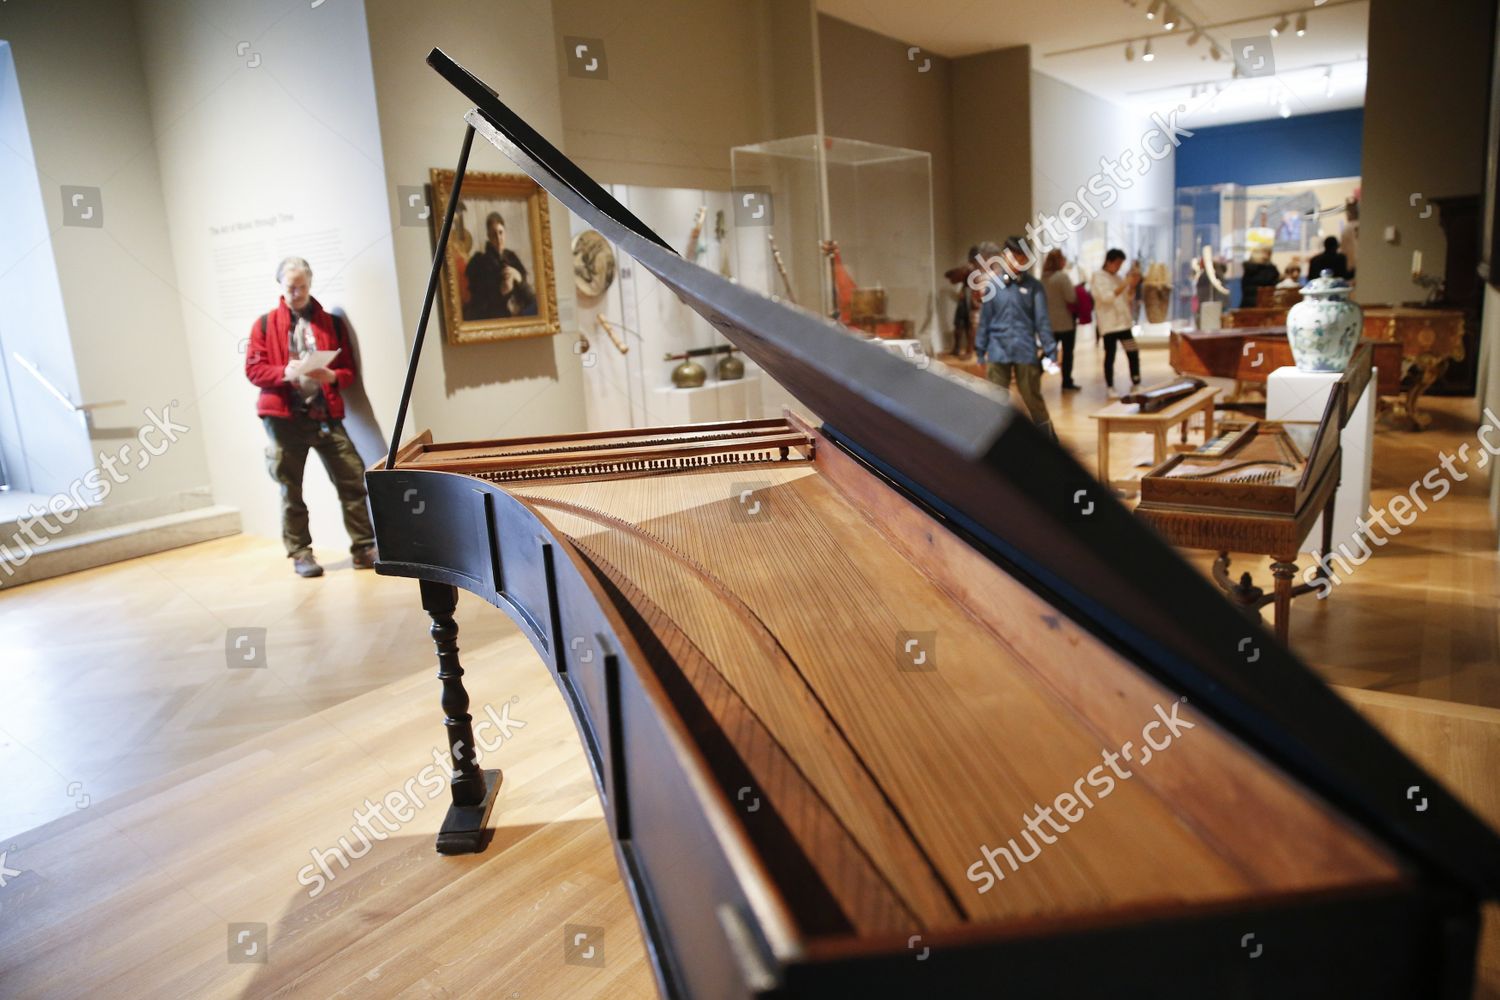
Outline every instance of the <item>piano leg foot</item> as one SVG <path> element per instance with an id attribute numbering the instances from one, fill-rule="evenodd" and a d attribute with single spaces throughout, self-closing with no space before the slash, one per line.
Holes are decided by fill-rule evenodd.
<path id="1" fill-rule="evenodd" d="M 453 616 L 457 601 L 457 589 L 450 585 L 423 580 L 420 584 L 423 607 L 432 619 L 431 631 L 439 661 L 438 679 L 443 683 L 441 700 L 453 767 L 450 777 L 451 804 L 437 839 L 437 850 L 443 854 L 476 853 L 484 848 L 487 833 L 486 825 L 502 781 L 500 770 L 481 771 L 469 707 L 469 697 L 462 680 L 464 672 L 459 661 L 457 640 L 458 628 Z"/>
<path id="2" fill-rule="evenodd" d="M 481 771 L 486 792 L 481 802 L 475 805 L 461 805 L 455 802 L 448 809 L 436 840 L 437 853 L 448 855 L 482 852 L 489 838 L 488 821 L 503 780 L 502 772 L 497 769 Z"/>

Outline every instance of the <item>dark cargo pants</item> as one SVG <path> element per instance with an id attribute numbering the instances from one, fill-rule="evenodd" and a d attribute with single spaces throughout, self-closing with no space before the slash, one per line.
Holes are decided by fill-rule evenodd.
<path id="1" fill-rule="evenodd" d="M 350 552 L 357 552 L 375 542 L 366 499 L 362 461 L 340 420 L 315 421 L 306 417 L 283 418 L 262 417 L 269 438 L 266 454 L 268 472 L 281 488 L 283 540 L 289 557 L 310 551 L 312 541 L 307 510 L 303 497 L 303 479 L 308 450 L 317 452 L 337 492 L 343 511 L 343 521 L 351 541 Z"/>

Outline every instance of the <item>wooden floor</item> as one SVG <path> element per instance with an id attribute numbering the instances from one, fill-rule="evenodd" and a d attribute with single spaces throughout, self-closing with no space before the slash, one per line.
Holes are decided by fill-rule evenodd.
<path id="1" fill-rule="evenodd" d="M 40 829 L 5 840 L 7 867 L 19 871 L 0 892 L 0 997 L 330 997 L 334 995 L 553 998 L 656 995 L 577 736 L 550 676 L 524 640 L 517 636 L 465 649 L 476 715 L 491 706 L 518 727 L 484 763 L 505 770 L 490 848 L 481 855 L 442 857 L 432 850 L 447 792 L 434 801 L 418 783 L 408 793 L 422 805 L 406 823 L 369 823 L 385 840 L 353 834 L 355 812 L 409 787 L 443 741 L 431 670 L 425 670 L 223 751 Z M 563 938 L 570 923 L 603 929 L 591 937 L 603 966 L 566 964 Z M 345 850 L 349 861 L 325 858 L 332 877 L 317 895 L 311 851 Z M 230 962 L 258 943 L 257 962 Z M 241 924 L 266 926 L 239 943 Z"/>
<path id="2" fill-rule="evenodd" d="M 346 559 L 317 582 L 294 579 L 274 542 L 239 536 L 0 593 L 0 632 L 6 696 L 0 700 L 0 760 L 7 794 L 0 796 L 0 997 L 221 997 L 308 996 L 651 997 L 655 991 L 575 731 L 546 670 L 501 613 L 464 595 L 457 617 L 476 715 L 487 705 L 525 724 L 485 762 L 506 769 L 490 850 L 474 858 L 443 858 L 431 850 L 441 806 L 413 785 L 425 807 L 345 868 L 329 860 L 334 877 L 314 899 L 298 874 L 342 838 L 358 852 L 354 813 L 415 779 L 443 739 L 431 649 L 412 583 L 349 571 Z M 1295 605 L 1292 644 L 1364 712 L 1493 824 L 1500 826 L 1500 645 L 1496 635 L 1500 569 L 1479 483 L 1471 478 L 1363 568 L 1327 602 Z M 1376 504 L 1474 432 L 1473 401 L 1436 400 L 1433 429 L 1418 435 L 1382 426 L 1376 437 Z M 1083 345 L 1078 374 L 1088 389 L 1059 402 L 1053 378 L 1044 389 L 1063 438 L 1091 462 L 1094 430 L 1086 414 L 1104 403 L 1091 345 Z M 238 627 L 267 628 L 267 668 L 228 668 L 225 632 Z M 601 931 L 596 967 L 565 962 L 564 937 L 572 923 Z M 1481 996 L 1500 998 L 1500 934 L 1490 920 Z M 230 962 L 231 924 L 266 924 L 235 947 L 267 962 Z M 1118 441 L 1117 469 L 1150 456 L 1145 437 Z M 1166 373 L 1164 351 L 1146 351 L 1147 380 Z"/>

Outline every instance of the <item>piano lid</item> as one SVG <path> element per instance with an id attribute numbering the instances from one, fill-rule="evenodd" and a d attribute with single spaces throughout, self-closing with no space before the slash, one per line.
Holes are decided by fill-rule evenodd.
<path id="1" fill-rule="evenodd" d="M 824 433 L 1058 608 L 1194 703 L 1261 753 L 1393 844 L 1430 874 L 1488 898 L 1500 895 L 1500 839 L 1264 630 L 1250 624 L 1210 583 L 1132 515 L 1070 455 L 1010 409 L 860 340 L 821 317 L 758 294 L 678 256 L 669 245 L 498 99 L 496 92 L 436 48 L 427 61 L 474 105 L 465 119 L 547 191 L 649 270 L 824 421 Z M 1406 790 L 1420 785 L 1428 808 L 1415 812 Z"/>

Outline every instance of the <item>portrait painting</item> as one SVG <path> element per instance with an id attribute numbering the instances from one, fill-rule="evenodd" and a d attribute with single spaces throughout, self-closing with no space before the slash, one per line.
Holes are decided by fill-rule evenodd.
<path id="1" fill-rule="evenodd" d="M 441 295 L 448 342 L 458 344 L 550 335 L 560 332 L 547 197 L 537 184 L 525 175 L 467 172 L 462 184 L 442 268 Z M 452 195 L 454 171 L 434 168 L 431 172 L 430 216 L 435 244 Z"/>

